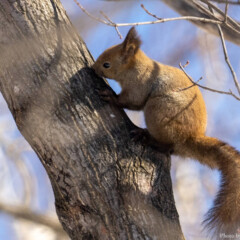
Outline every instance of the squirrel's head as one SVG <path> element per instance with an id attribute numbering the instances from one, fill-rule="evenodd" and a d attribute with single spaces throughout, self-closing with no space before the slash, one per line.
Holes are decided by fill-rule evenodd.
<path id="1" fill-rule="evenodd" d="M 114 46 L 106 50 L 101 54 L 93 65 L 92 67 L 98 75 L 104 77 L 117 80 L 118 75 L 129 67 L 141 45 L 141 41 L 134 27 L 132 27 L 129 31 L 123 43 Z"/>

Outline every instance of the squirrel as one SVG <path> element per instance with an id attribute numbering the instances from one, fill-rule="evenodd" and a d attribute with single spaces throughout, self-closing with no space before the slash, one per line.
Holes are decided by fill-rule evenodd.
<path id="1" fill-rule="evenodd" d="M 214 201 L 214 205 L 208 212 L 204 223 L 214 239 L 219 239 L 221 234 L 237 234 L 240 229 L 240 153 L 231 146 L 215 138 L 206 136 L 207 114 L 204 100 L 198 86 L 193 84 L 182 70 L 174 67 L 162 64 L 149 58 L 140 48 L 142 42 L 133 26 L 129 31 L 124 41 L 120 44 L 111 47 L 103 52 L 92 66 L 97 75 L 115 80 L 120 83 L 122 90 L 119 95 L 113 95 L 112 91 L 108 90 L 104 90 L 99 94 L 108 101 L 111 101 L 120 107 L 132 110 L 143 110 L 148 134 L 161 146 L 172 146 L 174 154 L 186 158 L 192 158 L 197 160 L 202 164 L 206 165 L 213 169 L 221 170 L 222 178 L 220 189 Z"/>

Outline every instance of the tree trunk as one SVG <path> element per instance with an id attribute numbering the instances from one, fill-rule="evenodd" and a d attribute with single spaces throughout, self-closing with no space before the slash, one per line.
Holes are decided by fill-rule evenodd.
<path id="1" fill-rule="evenodd" d="M 149 147 L 143 146 L 141 142 L 135 143 L 130 139 L 130 131 L 135 128 L 123 111 L 100 100 L 95 88 L 103 89 L 108 87 L 104 80 L 97 77 L 89 67 L 94 62 L 84 43 L 71 24 L 59 0 L 0 0 L 0 89 L 16 122 L 18 128 L 37 154 L 46 170 L 51 181 L 55 196 L 56 211 L 64 229 L 72 239 L 171 239 L 184 239 L 180 226 L 173 197 L 170 174 L 170 157 L 159 153 Z"/>

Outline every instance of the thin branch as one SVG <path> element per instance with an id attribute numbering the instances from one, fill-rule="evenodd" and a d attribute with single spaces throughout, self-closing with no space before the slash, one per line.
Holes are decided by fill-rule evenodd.
<path id="1" fill-rule="evenodd" d="M 229 4 L 236 5 L 240 5 L 240 1 L 239 0 L 237 1 L 228 1 Z M 221 3 L 221 4 L 226 3 L 226 0 L 209 0 L 212 2 Z"/>
<path id="2" fill-rule="evenodd" d="M 18 142 L 14 142 L 14 144 L 6 145 L 6 153 L 10 158 L 13 162 L 18 172 L 21 176 L 24 186 L 24 192 L 23 197 L 24 197 L 23 201 L 25 206 L 29 205 L 31 202 L 36 191 L 35 190 L 35 186 L 36 181 L 35 177 L 31 174 L 29 169 L 27 168 L 26 164 L 22 158 L 21 154 L 16 146 L 18 146 L 21 144 Z"/>
<path id="3" fill-rule="evenodd" d="M 112 24 L 114 24 L 114 22 L 102 11 L 99 12 Z M 120 38 L 121 40 L 123 37 L 120 32 L 117 26 L 115 26 L 116 31 Z"/>
<path id="4" fill-rule="evenodd" d="M 240 25 L 238 23 L 228 16 L 226 17 L 228 21 L 224 21 L 224 13 L 214 5 L 212 4 L 216 10 L 217 11 L 223 16 L 223 19 L 218 19 L 205 8 L 198 3 L 193 0 L 194 5 L 195 4 L 209 16 L 209 18 L 201 17 L 189 16 L 170 18 L 160 18 L 155 15 L 150 13 L 144 6 L 142 6 L 145 11 L 150 15 L 154 17 L 159 20 L 153 21 L 142 22 L 126 23 L 116 23 L 111 20 L 104 13 L 104 16 L 108 20 L 106 21 L 100 18 L 96 17 L 87 11 L 78 1 L 79 0 L 74 0 L 74 1 L 83 12 L 91 18 L 106 25 L 113 27 L 116 29 L 117 33 L 120 37 L 121 39 L 121 35 L 117 27 L 134 26 L 140 25 L 155 24 L 162 23 L 170 21 L 182 20 L 186 20 L 196 22 L 208 23 L 217 24 L 222 24 L 228 29 L 235 32 L 235 33 L 240 34 L 240 31 L 236 29 L 240 29 Z M 209 1 L 206 0 L 200 0 L 205 3 Z"/>
<path id="5" fill-rule="evenodd" d="M 66 235 L 62 227 L 57 219 L 47 215 L 44 215 L 36 213 L 27 208 L 20 206 L 10 205 L 0 202 L 0 211 L 2 211 L 17 218 L 21 218 L 35 223 L 44 225 L 52 229 L 57 232 L 59 232 L 62 234 Z"/>
<path id="6" fill-rule="evenodd" d="M 98 18 L 89 13 L 77 0 L 74 0 L 75 3 L 79 6 L 81 10 L 85 13 L 91 18 L 109 26 L 116 27 L 132 26 L 143 25 L 154 24 L 166 22 L 170 21 L 183 20 L 200 21 L 204 23 L 222 24 L 223 23 L 222 21 L 206 18 L 197 17 L 191 16 L 178 17 L 170 18 L 165 18 L 154 21 L 139 22 L 129 23 L 117 23 L 106 21 L 100 18 Z"/>
<path id="7" fill-rule="evenodd" d="M 218 30 L 222 45 L 225 58 L 225 60 L 230 70 L 233 77 L 234 82 L 236 87 L 239 94 L 240 96 L 240 88 L 235 71 L 234 71 L 229 59 L 226 46 L 224 37 L 221 26 L 218 24 L 217 23 Z M 211 11 L 212 14 L 214 14 L 213 7 L 211 4 L 207 3 L 210 11 Z M 225 11 L 226 13 L 227 9 L 227 5 Z M 227 20 L 227 19 L 228 18 L 224 19 Z"/>
<path id="8" fill-rule="evenodd" d="M 240 97 L 237 96 L 233 93 L 232 92 L 230 89 L 229 92 L 223 91 L 218 90 L 203 86 L 197 83 L 203 78 L 201 78 L 196 82 L 188 75 L 181 63 L 179 65 L 181 69 L 192 83 L 197 86 L 203 89 L 213 92 L 227 95 L 231 95 L 232 96 L 236 99 L 240 101 Z"/>
<path id="9" fill-rule="evenodd" d="M 104 20 L 100 18 L 95 17 L 95 16 L 90 13 L 76 0 L 74 0 L 74 1 L 83 12 L 91 18 L 104 24 L 112 26 L 112 24 L 107 22 Z"/>
<path id="10" fill-rule="evenodd" d="M 199 77 L 201 78 L 195 82 L 191 85 L 187 87 L 177 90 L 179 91 L 184 91 L 189 89 L 197 85 L 197 83 L 203 79 L 203 77 Z M 182 67 L 184 68 L 184 67 L 186 64 Z"/>
<path id="11" fill-rule="evenodd" d="M 193 4 L 198 8 L 204 12 L 204 13 L 213 18 L 216 20 L 222 21 L 222 25 L 238 34 L 240 34 L 240 31 L 236 29 L 234 29 L 236 28 L 240 29 L 240 25 L 238 23 L 228 16 L 226 16 L 226 18 L 228 21 L 225 20 L 225 16 L 223 12 L 213 4 L 211 3 L 207 0 L 199 0 L 202 2 L 208 5 L 208 7 L 210 10 L 210 11 L 205 7 L 194 0 L 192 0 Z M 213 9 L 219 13 L 223 18 L 223 20 L 222 20 L 218 18 L 214 15 Z M 233 27 L 235 26 L 235 28 Z M 230 25 L 231 24 L 233 25 Z"/>
<path id="12" fill-rule="evenodd" d="M 225 60 L 230 70 L 233 77 L 234 82 L 236 87 L 239 94 L 240 96 L 240 86 L 238 81 L 237 78 L 235 71 L 234 71 L 232 66 L 229 60 L 229 59 L 226 46 L 225 42 L 224 37 L 221 26 L 218 23 L 217 25 L 220 37 L 222 43 L 223 51 L 225 56 Z"/>
<path id="13" fill-rule="evenodd" d="M 227 22 L 228 14 L 229 3 L 228 0 L 225 1 L 227 1 L 225 7 L 225 11 L 224 22 Z"/>
<path id="14" fill-rule="evenodd" d="M 163 19 L 156 16 L 156 15 L 151 13 L 150 11 L 149 13 L 149 9 L 148 11 L 142 3 L 141 6 L 143 8 L 146 13 L 155 18 L 159 20 L 161 20 Z"/>
<path id="15" fill-rule="evenodd" d="M 80 9 L 90 17 L 98 21 L 107 25 L 115 27 L 116 30 L 121 39 L 122 37 L 117 27 L 130 26 L 145 25 L 150 24 L 154 24 L 166 22 L 170 21 L 183 20 L 200 21 L 206 23 L 212 23 L 217 25 L 220 33 L 220 36 L 222 43 L 224 51 L 225 59 L 230 69 L 233 76 L 235 85 L 240 95 L 240 87 L 235 73 L 230 63 L 228 56 L 222 31 L 220 32 L 221 28 L 219 28 L 221 24 L 225 24 L 236 32 L 240 32 L 232 27 L 233 26 L 228 25 L 228 21 L 237 27 L 239 27 L 239 23 L 238 25 L 234 20 L 227 16 L 228 8 L 228 4 L 225 0 L 226 5 L 225 9 L 225 13 L 224 13 L 218 8 L 213 4 L 212 4 L 207 0 L 201 0 L 202 2 L 207 4 L 210 10 L 211 11 L 208 10 L 203 6 L 195 1 L 193 1 L 194 4 L 201 9 L 208 15 L 214 19 L 189 16 L 170 18 L 160 18 L 153 14 L 145 8 L 143 4 L 141 4 L 141 6 L 147 14 L 157 19 L 156 21 L 137 22 L 133 23 L 115 23 L 107 16 L 102 12 L 101 13 L 107 20 L 107 22 L 90 14 L 77 0 L 73 0 L 80 8 Z M 228 92 L 220 91 L 206 87 L 200 85 L 193 81 L 192 80 L 193 83 L 198 85 L 200 87 L 210 91 L 217 92 L 223 94 L 231 95 L 237 99 L 238 101 L 240 98 L 233 94 L 231 90 Z M 217 11 L 218 13 L 224 17 L 224 21 L 218 19 L 214 14 L 213 9 Z"/>
<path id="16" fill-rule="evenodd" d="M 231 17 L 227 16 L 227 19 L 228 21 L 226 25 L 232 29 L 233 30 L 239 33 L 240 27 L 239 23 L 238 23 L 233 19 Z M 203 2 L 213 9 L 224 18 L 225 17 L 225 13 L 220 9 L 209 1 L 207 0 L 200 0 Z M 213 12 L 211 13 L 212 17 L 216 18 L 216 17 Z M 201 7 L 201 5 L 195 2 L 194 3 L 199 7 Z M 229 25 L 230 22 L 233 25 L 231 26 Z M 205 7 L 204 9 L 206 11 L 207 11 Z M 239 28 L 237 29 L 239 30 L 235 29 L 236 28 Z M 226 2 L 226 0 L 225 0 L 225 4 Z M 232 26 L 236 27 L 234 28 Z"/>
<path id="17" fill-rule="evenodd" d="M 166 18 L 165 18 L 155 21 L 138 22 L 132 23 L 117 23 L 113 26 L 119 26 L 117 27 L 124 26 L 132 26 L 143 25 L 154 24 L 166 22 L 179 20 L 183 20 L 200 21 L 206 23 L 222 24 L 222 21 L 215 20 L 211 19 L 197 17 L 191 16 L 186 16 L 182 17 Z"/>

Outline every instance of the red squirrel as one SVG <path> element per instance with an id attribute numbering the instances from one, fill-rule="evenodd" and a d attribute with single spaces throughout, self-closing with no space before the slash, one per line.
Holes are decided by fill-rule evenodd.
<path id="1" fill-rule="evenodd" d="M 207 216 L 204 222 L 212 234 L 214 239 L 219 239 L 221 234 L 237 234 L 240 229 L 240 153 L 229 145 L 215 138 L 209 137 L 205 135 L 207 120 L 207 114 L 204 100 L 198 86 L 192 84 L 183 71 L 177 68 L 165 65 L 151 59 L 140 49 L 141 40 L 133 26 L 129 31 L 124 41 L 120 44 L 113 46 L 102 53 L 92 67 L 99 76 L 113 79 L 120 83 L 122 90 L 120 94 L 115 97 L 110 91 L 106 90 L 101 94 L 121 107 L 133 110 L 143 110 L 148 133 L 160 144 L 173 146 L 174 154 L 186 158 L 192 158 L 197 160 L 203 164 L 221 171 L 222 175 L 221 187 L 214 202 L 213 208 L 208 211 Z"/>

